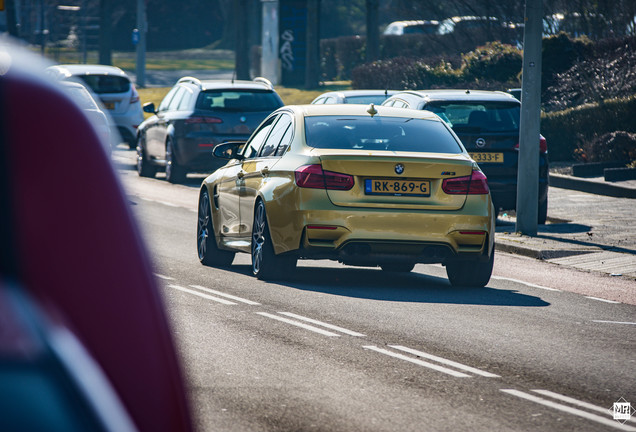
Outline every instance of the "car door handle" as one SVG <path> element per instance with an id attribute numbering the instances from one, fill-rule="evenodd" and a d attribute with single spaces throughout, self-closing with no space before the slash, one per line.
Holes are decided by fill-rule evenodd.
<path id="1" fill-rule="evenodd" d="M 243 171 L 239 171 L 237 174 L 238 179 L 243 179 L 244 175 L 245 177 L 245 172 Z"/>
<path id="2" fill-rule="evenodd" d="M 270 172 L 268 167 L 263 167 L 265 168 L 261 169 L 261 174 L 264 176 L 268 176 Z"/>

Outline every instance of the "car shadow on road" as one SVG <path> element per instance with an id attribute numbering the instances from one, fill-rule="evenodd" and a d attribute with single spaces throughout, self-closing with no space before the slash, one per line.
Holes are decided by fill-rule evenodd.
<path id="1" fill-rule="evenodd" d="M 523 294 L 513 290 L 491 288 L 455 287 L 451 286 L 447 279 L 415 272 L 405 273 L 391 273 L 371 268 L 333 268 L 301 266 L 284 279 L 272 282 L 277 284 L 300 290 L 318 292 L 332 295 L 381 301 L 420 303 L 451 304 L 501 306 L 543 307 L 551 305 L 539 297 Z M 250 274 L 249 266 L 231 266 L 242 273 Z"/>

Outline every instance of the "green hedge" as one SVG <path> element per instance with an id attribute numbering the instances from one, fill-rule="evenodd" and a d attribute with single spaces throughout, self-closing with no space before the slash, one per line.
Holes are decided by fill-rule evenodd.
<path id="1" fill-rule="evenodd" d="M 455 88 L 478 88 L 484 90 L 518 87 L 520 83 L 517 78 L 520 72 L 522 64 L 521 52 L 515 47 L 497 42 L 489 42 L 472 51 L 462 55 L 462 62 L 459 67 L 455 67 L 450 63 L 437 59 L 437 63 L 432 63 L 433 59 L 417 59 L 410 57 L 401 57 L 378 61 L 357 66 L 351 74 L 352 87 L 362 89 L 369 88 L 394 89 Z"/>
<path id="2" fill-rule="evenodd" d="M 622 131 L 636 133 L 636 94 L 626 98 L 607 100 L 601 103 L 589 104 L 561 111 L 542 114 L 541 125 L 541 131 L 548 143 L 550 161 L 570 161 L 575 159 L 575 153 L 578 148 L 582 147 L 583 143 L 592 141 L 609 132 Z"/>

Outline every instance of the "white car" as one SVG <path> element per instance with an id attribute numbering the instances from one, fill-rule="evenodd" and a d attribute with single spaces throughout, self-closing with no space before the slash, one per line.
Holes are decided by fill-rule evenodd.
<path id="1" fill-rule="evenodd" d="M 109 117 L 103 110 L 87 88 L 80 84 L 68 81 L 62 81 L 62 87 L 66 92 L 82 110 L 86 115 L 93 125 L 98 135 L 100 140 L 109 155 L 111 152 L 111 147 L 117 144 L 115 140 L 116 132 L 112 133 L 113 126 Z"/>
<path id="2" fill-rule="evenodd" d="M 409 34 L 435 34 L 439 26 L 439 22 L 434 20 L 410 20 L 406 21 L 396 21 L 389 24 L 382 33 L 385 35 L 397 35 L 399 36 Z"/>
<path id="3" fill-rule="evenodd" d="M 67 80 L 79 82 L 89 87 L 99 98 L 116 125 L 122 139 L 132 148 L 136 148 L 136 129 L 144 119 L 143 113 L 138 92 L 124 71 L 114 66 L 79 64 L 64 64 L 47 67 L 47 73 L 59 80 Z"/>

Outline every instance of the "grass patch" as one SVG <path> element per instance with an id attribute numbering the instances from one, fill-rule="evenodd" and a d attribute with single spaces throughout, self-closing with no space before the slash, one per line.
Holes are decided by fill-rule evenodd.
<path id="1" fill-rule="evenodd" d="M 235 65 L 233 52 L 228 50 L 191 49 L 176 51 L 146 51 L 146 70 L 195 70 L 199 69 L 216 70 L 233 70 Z M 44 55 L 56 63 L 67 64 L 83 63 L 83 56 L 78 50 L 58 47 L 49 47 Z M 131 71 L 136 70 L 136 51 L 122 52 L 112 52 L 112 64 L 124 70 Z M 97 51 L 87 51 L 87 64 L 95 64 L 99 63 Z"/>
<path id="2" fill-rule="evenodd" d="M 164 59 L 154 59 L 146 62 L 146 70 L 232 70 L 234 67 L 234 60 L 206 59 L 184 59 L 180 60 Z M 136 60 L 132 59 L 114 59 L 114 65 L 124 70 L 134 71 L 136 68 Z"/>

